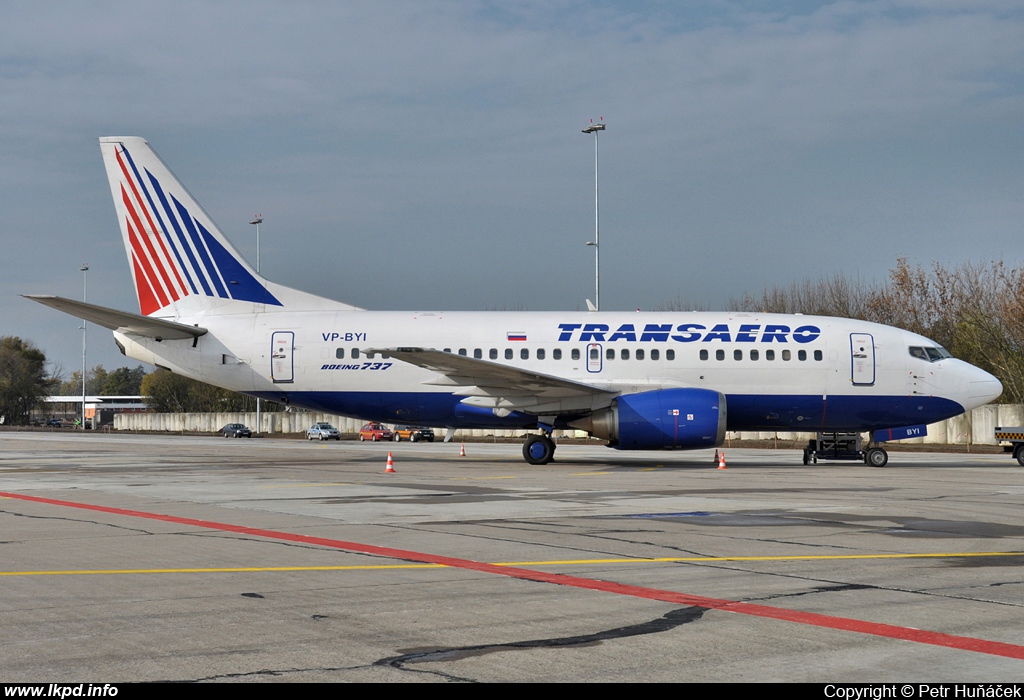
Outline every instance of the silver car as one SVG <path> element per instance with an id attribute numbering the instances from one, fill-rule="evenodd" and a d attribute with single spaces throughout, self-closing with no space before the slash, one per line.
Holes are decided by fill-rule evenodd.
<path id="1" fill-rule="evenodd" d="M 320 422 L 311 426 L 306 432 L 306 436 L 309 441 L 318 438 L 322 441 L 332 439 L 340 441 L 341 435 L 339 431 L 329 423 L 324 422 Z"/>

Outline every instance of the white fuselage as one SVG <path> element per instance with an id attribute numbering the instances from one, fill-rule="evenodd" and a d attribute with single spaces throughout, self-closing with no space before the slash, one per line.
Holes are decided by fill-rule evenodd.
<path id="1" fill-rule="evenodd" d="M 531 425 L 529 411 L 502 416 L 495 412 L 455 410 L 482 393 L 446 380 L 435 372 L 388 357 L 381 349 L 412 347 L 433 349 L 630 394 L 665 388 L 694 387 L 719 391 L 729 399 L 729 429 L 862 430 L 935 422 L 992 400 L 1002 388 L 990 374 L 950 357 L 933 362 L 910 354 L 911 347 L 935 346 L 925 338 L 891 327 L 848 319 L 794 315 L 690 312 L 684 313 L 474 312 L 262 311 L 256 313 L 203 315 L 176 318 L 181 323 L 210 326 L 211 332 L 195 341 L 161 341 L 119 335 L 129 355 L 209 383 L 287 403 L 372 420 L 418 422 L 437 426 L 468 427 Z"/>

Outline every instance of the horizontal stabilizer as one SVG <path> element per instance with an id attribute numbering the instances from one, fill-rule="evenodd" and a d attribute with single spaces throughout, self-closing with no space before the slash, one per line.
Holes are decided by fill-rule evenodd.
<path id="1" fill-rule="evenodd" d="M 117 310 L 51 295 L 23 295 L 24 297 L 114 331 L 162 340 L 171 340 L 195 338 L 206 334 L 209 330 L 196 326 L 192 326 Z"/>

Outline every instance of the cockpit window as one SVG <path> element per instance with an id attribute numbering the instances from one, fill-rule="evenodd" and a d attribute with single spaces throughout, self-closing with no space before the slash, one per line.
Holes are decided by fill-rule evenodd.
<path id="1" fill-rule="evenodd" d="M 909 351 L 910 355 L 915 358 L 930 362 L 936 362 L 953 356 L 949 352 L 940 346 L 910 346 Z"/>

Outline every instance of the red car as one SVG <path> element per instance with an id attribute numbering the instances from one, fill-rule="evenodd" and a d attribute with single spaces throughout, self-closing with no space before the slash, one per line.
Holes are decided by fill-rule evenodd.
<path id="1" fill-rule="evenodd" d="M 378 423 L 367 423 L 359 431 L 359 441 L 372 440 L 370 441 L 392 440 L 393 435 L 391 430 L 382 424 Z"/>

